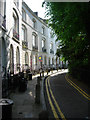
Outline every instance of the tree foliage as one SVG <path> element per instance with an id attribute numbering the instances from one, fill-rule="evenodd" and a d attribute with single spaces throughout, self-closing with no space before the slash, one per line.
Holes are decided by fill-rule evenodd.
<path id="1" fill-rule="evenodd" d="M 83 72 L 86 72 L 86 74 L 90 72 L 90 36 L 89 32 L 90 26 L 89 21 L 90 23 L 90 3 L 86 2 L 75 2 L 77 3 L 71 2 L 55 2 L 57 3 L 51 2 L 45 2 L 44 4 L 46 8 L 46 15 L 50 17 L 48 22 L 49 26 L 51 26 L 55 32 L 55 33 L 57 36 L 57 42 L 59 39 L 60 43 L 60 45 L 59 43 L 60 50 L 57 51 L 57 55 L 59 56 L 62 55 L 66 58 L 64 59 L 69 61 L 69 70 L 73 75 L 77 76 L 82 79 L 81 75 L 82 77 Z M 80 72 L 80 74 L 77 72 L 81 71 Z M 78 73 L 78 75 L 76 74 Z"/>

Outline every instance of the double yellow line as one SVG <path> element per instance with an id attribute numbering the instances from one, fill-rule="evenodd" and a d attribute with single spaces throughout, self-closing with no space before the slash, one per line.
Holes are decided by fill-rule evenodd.
<path id="1" fill-rule="evenodd" d="M 61 116 L 62 120 L 66 120 L 65 117 L 62 112 L 56 100 L 55 99 L 55 98 L 51 89 L 49 81 L 49 77 L 48 77 L 45 82 L 46 86 L 46 90 L 49 102 L 50 105 L 54 116 L 56 120 L 59 120 L 59 117 L 56 111 L 51 99 L 50 96 L 51 95 L 52 98 L 56 107 L 58 111 L 60 116 Z M 49 85 L 49 89 L 48 91 L 48 87 Z M 50 89 L 50 93 L 49 92 Z"/>
<path id="2" fill-rule="evenodd" d="M 77 91 L 78 89 L 78 92 L 82 94 L 86 99 L 90 100 L 90 95 L 89 95 L 79 87 L 68 78 L 68 74 L 66 74 L 65 78 Z"/>

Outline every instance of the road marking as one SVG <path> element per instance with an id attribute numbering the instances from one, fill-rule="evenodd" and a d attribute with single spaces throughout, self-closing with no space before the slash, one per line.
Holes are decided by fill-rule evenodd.
<path id="1" fill-rule="evenodd" d="M 49 80 L 48 78 L 48 83 L 50 90 L 51 95 L 57 108 L 60 115 L 63 120 L 66 120 L 65 117 L 62 112 L 57 102 L 58 101 L 56 101 L 51 89 Z"/>
<path id="2" fill-rule="evenodd" d="M 57 114 L 53 104 L 50 97 L 47 84 L 48 77 L 45 82 L 46 82 L 46 89 L 49 102 L 54 116 L 56 120 L 59 120 L 59 118 Z"/>
<path id="3" fill-rule="evenodd" d="M 90 96 L 84 91 L 74 83 L 68 78 L 68 75 L 66 75 L 65 78 L 70 84 L 82 94 L 86 99 L 90 100 Z"/>

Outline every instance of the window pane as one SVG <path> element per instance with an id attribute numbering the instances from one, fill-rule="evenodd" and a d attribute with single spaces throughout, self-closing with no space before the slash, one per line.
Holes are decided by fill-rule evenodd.
<path id="1" fill-rule="evenodd" d="M 35 36 L 33 34 L 33 46 L 35 46 Z"/>
<path id="2" fill-rule="evenodd" d="M 35 21 L 33 21 L 33 26 L 35 29 Z"/>
<path id="3" fill-rule="evenodd" d="M 45 40 L 42 40 L 42 47 L 45 47 Z"/>
<path id="4" fill-rule="evenodd" d="M 16 30 L 16 19 L 13 15 L 13 25 L 15 32 Z"/>
<path id="5" fill-rule="evenodd" d="M 23 28 L 22 31 L 22 40 L 25 40 L 25 33 Z"/>
<path id="6" fill-rule="evenodd" d="M 53 49 L 53 44 L 51 42 L 50 47 L 50 49 Z"/>
<path id="7" fill-rule="evenodd" d="M 51 48 L 51 43 L 50 45 L 50 50 Z"/>
<path id="8" fill-rule="evenodd" d="M 22 19 L 25 20 L 26 20 L 26 14 L 24 10 L 22 10 Z"/>

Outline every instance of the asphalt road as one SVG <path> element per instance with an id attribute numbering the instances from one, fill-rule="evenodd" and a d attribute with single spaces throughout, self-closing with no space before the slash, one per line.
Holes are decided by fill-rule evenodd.
<path id="1" fill-rule="evenodd" d="M 63 119 L 69 120 L 72 119 L 76 119 L 74 120 L 78 119 L 81 120 L 81 119 L 85 120 L 89 119 L 89 100 L 83 96 L 80 92 L 71 85 L 65 78 L 66 73 L 61 73 L 63 74 L 58 73 L 60 74 L 55 74 L 52 76 L 48 77 L 45 81 L 45 97 L 47 109 L 49 114 L 49 118 L 51 119 L 51 118 L 55 119 L 59 118 L 60 120 Z"/>

